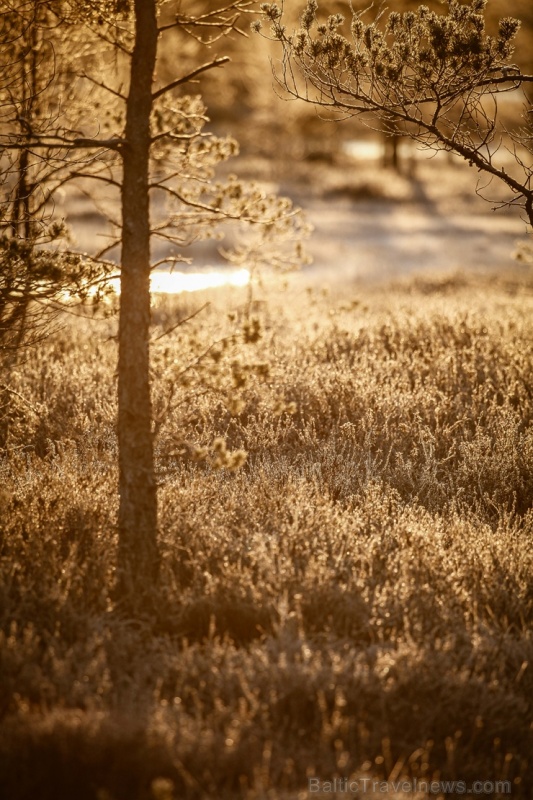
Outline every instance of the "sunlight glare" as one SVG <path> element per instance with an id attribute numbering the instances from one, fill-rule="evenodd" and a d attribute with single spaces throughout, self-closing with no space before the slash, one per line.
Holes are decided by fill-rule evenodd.
<path id="1" fill-rule="evenodd" d="M 234 286 L 238 287 L 245 286 L 250 282 L 250 271 L 244 268 L 237 270 L 214 270 L 207 272 L 199 272 L 191 273 L 154 271 L 151 275 L 150 286 L 151 292 L 163 294 L 178 294 L 184 292 L 191 292 L 226 286 Z M 120 277 L 111 279 L 110 284 L 118 295 L 120 293 Z"/>
<path id="2" fill-rule="evenodd" d="M 151 292 L 170 294 L 176 293 L 197 291 L 210 288 L 217 288 L 223 286 L 244 286 L 248 284 L 250 279 L 250 272 L 246 269 L 238 270 L 222 270 L 199 273 L 168 272 L 156 271 L 151 274 Z"/>

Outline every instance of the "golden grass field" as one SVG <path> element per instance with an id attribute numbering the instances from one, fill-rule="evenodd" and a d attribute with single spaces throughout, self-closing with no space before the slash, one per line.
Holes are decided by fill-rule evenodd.
<path id="1" fill-rule="evenodd" d="M 135 621 L 122 617 L 112 601 L 116 541 L 115 318 L 97 322 L 70 317 L 52 337 L 25 353 L 20 364 L 2 379 L 0 495 L 0 796 L 9 800 L 174 800 L 194 798 L 308 798 L 308 779 L 357 778 L 511 781 L 512 798 L 528 798 L 533 790 L 532 702 L 533 694 L 533 282 L 527 269 L 513 277 L 455 275 L 413 278 L 375 288 L 354 285 L 328 294 L 296 283 L 283 291 L 258 293 L 250 304 L 246 289 L 156 300 L 154 311 L 153 384 L 163 570 L 157 613 Z M 207 300 L 211 307 L 167 336 L 155 338 Z"/>

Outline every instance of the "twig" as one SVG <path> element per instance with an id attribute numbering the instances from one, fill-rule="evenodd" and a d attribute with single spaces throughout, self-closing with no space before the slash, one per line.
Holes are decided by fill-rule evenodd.
<path id="1" fill-rule="evenodd" d="M 179 320 L 179 321 L 169 328 L 164 331 L 159 335 L 151 340 L 153 342 L 158 341 L 165 336 L 169 334 L 178 328 L 178 327 L 194 318 L 210 305 L 210 302 L 206 302 L 206 303 L 188 316 Z"/>
<path id="2" fill-rule="evenodd" d="M 41 416 L 38 411 L 34 408 L 32 404 L 18 392 L 5 384 L 0 384 L 0 389 L 1 389 L 17 397 L 34 413 L 37 418 L 40 418 Z"/>

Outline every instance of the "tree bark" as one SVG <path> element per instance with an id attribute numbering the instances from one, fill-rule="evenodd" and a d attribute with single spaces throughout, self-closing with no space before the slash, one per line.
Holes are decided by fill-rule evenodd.
<path id="1" fill-rule="evenodd" d="M 145 602 L 157 583 L 159 571 L 159 557 L 157 537 L 157 499 L 153 449 L 149 362 L 150 291 L 150 219 L 149 196 L 150 120 L 152 105 L 152 86 L 157 50 L 157 20 L 155 0 L 135 0 L 135 43 L 132 56 L 126 114 L 125 142 L 123 146 L 122 219 L 121 289 L 119 329 L 118 388 L 119 494 L 119 539 L 117 593 L 119 602 L 137 608 Z"/>

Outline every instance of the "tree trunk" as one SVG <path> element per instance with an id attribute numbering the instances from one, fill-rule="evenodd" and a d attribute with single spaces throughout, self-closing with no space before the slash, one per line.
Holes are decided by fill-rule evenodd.
<path id="1" fill-rule="evenodd" d="M 149 191 L 150 121 L 152 103 L 152 83 L 156 58 L 158 33 L 155 0 L 135 0 L 135 44 L 132 56 L 126 115 L 125 144 L 123 150 L 121 288 L 119 333 L 118 385 L 119 495 L 118 599 L 128 607 L 138 608 L 151 592 L 157 582 L 159 570 L 159 558 L 157 538 L 157 502 L 153 450 L 149 365 L 150 279 L 150 236 Z"/>

